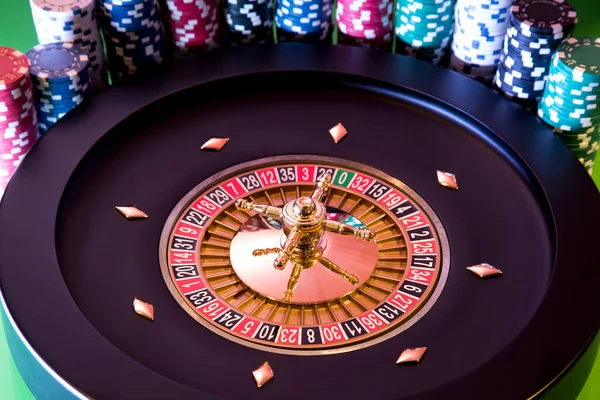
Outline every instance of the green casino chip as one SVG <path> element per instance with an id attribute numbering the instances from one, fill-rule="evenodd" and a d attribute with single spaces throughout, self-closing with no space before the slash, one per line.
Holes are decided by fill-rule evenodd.
<path id="1" fill-rule="evenodd" d="M 555 92 L 553 87 L 548 87 L 542 99 L 543 102 L 548 106 L 556 106 L 560 108 L 581 114 L 596 114 L 600 109 L 600 107 L 597 102 L 593 101 L 570 98 L 557 92 Z"/>
<path id="2" fill-rule="evenodd" d="M 588 84 L 586 85 L 573 81 L 565 75 L 557 73 L 552 67 L 548 75 L 548 81 L 553 84 L 556 88 L 560 89 L 566 94 L 575 96 L 583 98 L 590 96 L 598 96 L 600 93 L 600 84 Z"/>
<path id="3" fill-rule="evenodd" d="M 595 126 L 579 131 L 568 131 L 557 128 L 552 125 L 551 124 L 551 128 L 553 132 L 561 137 L 566 137 L 572 139 L 585 139 L 596 134 L 600 134 L 600 126 Z"/>
<path id="4" fill-rule="evenodd" d="M 594 151 L 591 155 L 587 156 L 579 156 L 575 155 L 575 156 L 582 164 L 587 165 L 593 165 L 597 152 L 598 151 Z"/>
<path id="5" fill-rule="evenodd" d="M 595 110 L 591 110 L 587 112 L 583 113 L 579 111 L 576 111 L 572 108 L 561 105 L 556 103 L 551 105 L 543 99 L 539 104 L 539 107 L 544 109 L 544 111 L 549 113 L 549 116 L 554 117 L 564 118 L 564 122 L 579 122 L 581 129 L 588 128 L 593 126 L 600 122 L 600 114 Z"/>
<path id="6" fill-rule="evenodd" d="M 406 26 L 411 32 L 415 32 L 420 33 L 424 35 L 427 34 L 431 36 L 447 36 L 453 27 L 454 21 L 453 19 L 447 20 L 449 21 L 438 22 L 426 20 L 420 22 L 416 22 L 402 13 L 396 17 L 400 19 L 402 25 Z"/>
<path id="7" fill-rule="evenodd" d="M 571 134 L 559 133 L 554 133 L 564 141 L 571 143 L 585 142 L 589 142 L 600 139 L 600 134 L 596 133 L 579 133 L 571 132 Z"/>
<path id="8" fill-rule="evenodd" d="M 581 144 L 576 144 L 565 142 L 564 142 L 566 146 L 570 149 L 574 151 L 584 151 L 598 145 L 597 141 L 594 142 L 588 141 L 584 142 L 579 143 Z"/>
<path id="9" fill-rule="evenodd" d="M 593 159 L 592 161 L 583 161 L 579 159 L 578 159 L 590 175 L 594 174 L 593 173 L 594 163 Z"/>
<path id="10" fill-rule="evenodd" d="M 454 11 L 454 2 L 448 0 L 440 4 L 422 4 L 418 2 L 407 0 L 405 0 L 400 7 L 404 8 L 409 11 L 416 14 L 421 15 L 440 14 L 444 14 L 450 12 L 452 15 Z"/>
<path id="11" fill-rule="evenodd" d="M 583 100 L 565 96 L 557 92 L 555 92 L 553 87 L 547 88 L 544 95 L 543 94 L 542 101 L 546 106 L 559 108 L 584 115 L 592 115 L 600 111 L 600 107 L 596 101 Z"/>
<path id="12" fill-rule="evenodd" d="M 576 97 L 590 99 L 597 99 L 600 92 L 600 85 L 596 84 L 582 84 L 578 82 L 575 82 L 569 78 L 564 74 L 558 73 L 555 69 L 551 68 L 548 77 L 548 82 L 552 83 L 559 93 Z"/>
<path id="13" fill-rule="evenodd" d="M 400 37 L 406 42 L 418 41 L 422 41 L 428 43 L 432 43 L 436 46 L 441 47 L 441 46 L 445 47 L 449 44 L 451 39 L 452 31 L 448 32 L 429 33 L 411 30 L 406 28 L 396 28 L 396 34 Z"/>
<path id="14" fill-rule="evenodd" d="M 579 162 L 587 169 L 589 168 L 593 168 L 594 164 L 594 159 L 589 159 L 576 157 Z"/>
<path id="15" fill-rule="evenodd" d="M 568 107 L 558 104 L 551 104 L 548 97 L 543 97 L 540 104 L 549 112 L 551 116 L 555 113 L 560 116 L 564 116 L 568 118 L 584 121 L 589 120 L 593 121 L 598 119 L 600 117 L 600 113 L 594 110 L 585 112 Z M 594 124 L 592 121 L 592 126 Z"/>
<path id="16" fill-rule="evenodd" d="M 407 34 L 414 37 L 419 38 L 425 38 L 441 40 L 445 39 L 449 40 L 452 34 L 453 30 L 453 24 L 449 24 L 448 26 L 442 26 L 434 28 L 429 28 L 416 24 L 402 23 L 396 30 L 402 34 Z"/>
<path id="17" fill-rule="evenodd" d="M 559 136 L 559 137 L 567 147 L 577 149 L 582 149 L 587 148 L 598 142 L 598 137 L 591 138 L 582 140 L 578 139 L 572 139 L 564 137 Z"/>
<path id="18" fill-rule="evenodd" d="M 566 71 L 570 71 L 572 77 L 575 81 L 594 82 L 600 82 L 600 38 L 583 37 L 579 38 L 570 37 L 563 41 L 557 51 L 555 59 L 555 66 Z"/>
<path id="19" fill-rule="evenodd" d="M 598 78 L 593 75 L 585 74 L 582 71 L 582 69 L 575 69 L 570 67 L 561 61 L 561 53 L 558 49 L 557 51 L 552 57 L 551 64 L 556 70 L 561 72 L 567 75 L 571 79 L 577 82 L 581 83 L 598 82 Z"/>
<path id="20" fill-rule="evenodd" d="M 563 64 L 557 62 L 557 58 L 555 53 L 551 61 L 551 66 L 555 73 L 563 77 L 562 81 L 566 80 L 565 79 L 578 85 L 597 85 L 599 81 L 598 80 L 581 75 L 577 75 L 577 74 L 574 70 L 570 69 Z"/>
<path id="21" fill-rule="evenodd" d="M 448 44 L 450 39 L 446 36 L 434 37 L 425 37 L 421 36 L 411 33 L 396 33 L 402 41 L 414 47 L 431 48 L 439 48 L 446 47 Z"/>
<path id="22" fill-rule="evenodd" d="M 594 161 L 593 159 L 589 159 L 581 158 L 583 159 L 578 159 L 586 168 L 594 165 Z M 594 155 L 595 157 L 595 154 Z"/>
<path id="23" fill-rule="evenodd" d="M 456 3 L 455 2 L 454 0 L 403 0 L 407 3 L 426 6 L 442 6 L 448 2 L 452 3 Z"/>
<path id="24" fill-rule="evenodd" d="M 402 6 L 406 6 L 410 5 L 410 8 L 414 10 L 439 10 L 444 11 L 449 8 L 454 10 L 454 6 L 456 2 L 455 0 L 438 0 L 434 2 L 421 0 L 402 0 Z"/>
<path id="25" fill-rule="evenodd" d="M 595 156 L 598 150 L 598 143 L 596 143 L 596 144 L 589 148 L 585 149 L 573 149 L 571 150 L 574 155 L 578 158 L 583 158 L 586 160 L 593 158 L 595 158 Z"/>
<path id="26" fill-rule="evenodd" d="M 574 118 L 557 110 L 557 109 L 548 107 L 541 101 L 538 110 L 538 116 L 543 119 L 546 123 L 564 130 L 575 131 L 584 130 L 597 124 L 600 122 L 600 116 L 597 116 L 589 118 L 584 117 L 580 118 Z"/>
<path id="27" fill-rule="evenodd" d="M 555 133 L 563 142 L 570 144 L 590 143 L 596 141 L 600 138 L 600 134 L 578 134 L 570 135 Z"/>
<path id="28" fill-rule="evenodd" d="M 406 5 L 402 5 L 404 6 L 397 7 L 397 12 L 407 17 L 412 22 L 424 22 L 426 21 L 442 23 L 453 20 L 454 18 L 454 11 L 453 7 L 449 7 L 444 9 L 430 9 L 426 8 L 418 9 Z"/>
<path id="29" fill-rule="evenodd" d="M 595 151 L 588 156 L 583 156 L 583 157 L 574 155 L 581 163 L 587 167 L 588 166 L 592 166 L 594 165 L 597 153 L 597 151 Z"/>
<path id="30" fill-rule="evenodd" d="M 441 61 L 446 49 L 451 41 L 454 28 L 454 0 L 401 0 L 395 3 L 394 28 L 396 37 L 400 40 L 400 45 L 396 48 L 403 54 L 437 64 Z"/>

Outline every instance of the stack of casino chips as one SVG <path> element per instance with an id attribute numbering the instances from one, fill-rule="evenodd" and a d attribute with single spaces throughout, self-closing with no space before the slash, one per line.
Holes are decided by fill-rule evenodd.
<path id="1" fill-rule="evenodd" d="M 336 20 L 338 28 L 338 43 L 352 45 L 374 49 L 390 49 L 392 41 L 393 5 L 393 0 L 338 0 L 336 8 Z"/>
<path id="2" fill-rule="evenodd" d="M 5 47 L 0 47 L 0 199 L 8 182 L 22 159 L 34 143 L 38 134 L 36 109 L 34 105 L 32 84 L 29 73 L 29 65 L 26 55 L 16 50 Z"/>
<path id="3" fill-rule="evenodd" d="M 527 108 L 537 108 L 537 102 L 542 96 L 546 82 L 551 58 L 556 49 L 563 39 L 569 35 L 577 22 L 576 13 L 572 6 L 562 0 L 516 0 L 513 4 L 510 16 L 510 22 L 503 48 L 503 54 L 495 78 L 495 86 L 508 97 L 512 98 Z"/>
<path id="4" fill-rule="evenodd" d="M 29 0 L 39 43 L 44 44 L 60 42 L 71 42 L 79 46 L 88 55 L 90 63 L 90 76 L 93 89 L 98 90 L 105 88 L 107 84 L 106 68 L 103 47 L 97 23 L 94 0 L 72 0 L 68 1 L 62 0 Z"/>
<path id="5" fill-rule="evenodd" d="M 453 37 L 452 50 L 450 61 L 450 68 L 479 81 L 489 83 L 493 80 L 502 52 L 504 40 L 507 29 L 512 0 L 457 0 L 455 12 L 456 25 Z"/>
<path id="6" fill-rule="evenodd" d="M 308 42 L 318 42 L 323 41 L 329 38 L 331 23 L 331 16 L 333 0 L 278 0 L 275 16 L 275 21 L 277 29 L 277 37 L 279 42 L 297 41 Z"/>
<path id="7" fill-rule="evenodd" d="M 396 48 L 399 53 L 427 61 L 437 65 L 445 55 L 453 34 L 454 24 L 454 12 L 455 0 L 397 0 L 396 7 L 395 33 L 398 39 L 396 43 Z"/>
<path id="8" fill-rule="evenodd" d="M 538 108 L 538 115 L 546 123 L 552 127 L 555 133 L 559 136 L 591 174 L 599 146 L 600 132 L 600 38 L 583 38 L 568 37 L 559 47 L 552 59 L 549 70 L 548 81 Z"/>
<path id="9" fill-rule="evenodd" d="M 61 42 L 36 46 L 26 53 L 30 65 L 29 70 L 34 88 L 34 97 L 36 103 L 40 134 L 44 134 L 53 125 L 68 112 L 82 103 L 91 94 L 91 86 L 88 55 L 77 46 L 70 42 L 66 43 Z"/>
<path id="10" fill-rule="evenodd" d="M 273 4 L 271 0 L 226 0 L 225 14 L 226 24 L 226 33 L 228 41 L 231 45 L 265 43 L 272 42 L 273 33 L 272 24 Z"/>
<path id="11" fill-rule="evenodd" d="M 154 71 L 158 65 L 162 64 L 165 54 L 165 44 L 160 15 L 156 0 L 98 0 L 98 17 L 104 36 L 111 75 L 114 81 L 128 76 Z"/>
<path id="12" fill-rule="evenodd" d="M 181 51 L 198 51 L 214 49 L 218 47 L 220 26 L 217 0 L 166 0 L 169 13 L 169 23 L 173 42 L 177 49 Z"/>

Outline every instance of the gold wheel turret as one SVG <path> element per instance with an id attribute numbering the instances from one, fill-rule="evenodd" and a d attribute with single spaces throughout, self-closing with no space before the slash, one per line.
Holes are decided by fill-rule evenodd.
<path id="1" fill-rule="evenodd" d="M 236 199 L 235 206 L 240 210 L 253 211 L 260 215 L 277 219 L 282 222 L 285 239 L 273 263 L 275 269 L 282 271 L 291 260 L 293 267 L 284 296 L 284 301 L 289 302 L 292 298 L 303 268 L 309 268 L 318 262 L 331 271 L 355 285 L 359 285 L 359 278 L 341 268 L 332 261 L 322 256 L 326 243 L 322 240 L 325 231 L 346 235 L 352 235 L 356 238 L 366 241 L 372 241 L 375 237 L 374 233 L 368 229 L 363 227 L 356 228 L 336 221 L 327 220 L 327 211 L 323 201 L 327 196 L 333 179 L 330 174 L 325 173 L 317 182 L 310 197 L 302 196 L 287 202 L 282 208 L 259 204 L 242 199 Z M 251 254 L 256 255 L 269 254 L 271 249 L 255 249 Z"/>

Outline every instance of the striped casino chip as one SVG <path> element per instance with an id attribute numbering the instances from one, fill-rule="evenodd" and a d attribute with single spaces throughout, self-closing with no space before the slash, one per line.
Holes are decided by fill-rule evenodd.
<path id="1" fill-rule="evenodd" d="M 470 0 L 457 0 L 455 11 L 456 27 L 453 35 L 452 52 L 450 63 L 451 69 L 482 82 L 491 83 L 496 73 L 496 67 L 500 61 L 511 10 L 511 0 L 484 0 L 477 2 Z"/>
<path id="2" fill-rule="evenodd" d="M 227 0 L 224 9 L 226 25 L 226 30 L 227 42 L 231 45 L 235 46 L 241 44 L 258 44 L 269 43 L 273 41 L 272 17 L 273 13 L 273 4 L 271 0 Z"/>
<path id="3" fill-rule="evenodd" d="M 503 50 L 494 81 L 496 89 L 510 97 L 520 99 L 536 106 L 543 94 L 549 78 L 551 60 L 558 47 L 565 38 L 569 36 L 577 21 L 575 9 L 566 1 L 544 0 L 517 0 L 512 3 L 511 10 L 508 16 L 508 27 L 503 45 Z"/>
<path id="4" fill-rule="evenodd" d="M 600 39 L 585 37 L 569 37 L 561 43 L 551 60 L 548 72 L 546 85 L 537 110 L 539 118 L 553 129 L 565 144 L 591 174 L 600 144 Z"/>
<path id="5" fill-rule="evenodd" d="M 398 0 L 396 4 L 395 25 L 395 33 L 398 39 L 396 43 L 396 51 L 401 54 L 420 59 L 438 65 L 444 57 L 451 40 L 454 29 L 454 12 L 455 0 Z"/>
<path id="6" fill-rule="evenodd" d="M 198 51 L 214 49 L 218 47 L 219 33 L 219 17 L 217 0 L 166 0 L 169 14 L 169 22 L 173 43 L 178 50 L 185 51 Z"/>
<path id="7" fill-rule="evenodd" d="M 275 21 L 277 29 L 277 37 L 279 42 L 297 41 L 308 42 L 319 42 L 327 40 L 330 36 L 331 30 L 331 16 L 333 4 L 333 0 L 279 0 L 277 4 L 275 15 Z"/>
<path id="8" fill-rule="evenodd" d="M 33 97 L 33 88 L 29 72 L 29 62 L 26 56 L 18 50 L 0 46 L 0 197 L 13 174 L 20 162 L 37 139 L 38 131 L 37 122 L 37 115 Z"/>
<path id="9" fill-rule="evenodd" d="M 388 49 L 392 43 L 393 4 L 393 0 L 338 0 L 336 11 L 336 20 L 339 32 L 339 43 L 359 46 L 374 49 Z"/>
<path id="10" fill-rule="evenodd" d="M 76 44 L 88 55 L 90 62 L 90 74 L 93 90 L 101 90 L 107 86 L 106 65 L 101 38 L 98 27 L 94 0 L 71 0 L 66 5 L 64 0 L 30 0 L 30 5 L 39 44 L 45 44 L 61 42 L 70 42 Z"/>
<path id="11" fill-rule="evenodd" d="M 33 91 L 37 113 L 40 134 L 44 134 L 62 117 L 89 98 L 91 93 L 90 64 L 87 54 L 77 46 L 70 42 L 58 42 L 36 46 L 26 53 L 30 65 L 29 70 L 33 87 Z"/>
<path id="12" fill-rule="evenodd" d="M 165 45 L 165 39 L 158 7 L 156 0 L 133 0 L 129 1 L 117 0 L 98 0 L 98 17 L 105 41 L 111 76 L 113 80 L 120 80 L 132 75 L 154 73 L 158 66 L 163 63 L 166 54 Z"/>

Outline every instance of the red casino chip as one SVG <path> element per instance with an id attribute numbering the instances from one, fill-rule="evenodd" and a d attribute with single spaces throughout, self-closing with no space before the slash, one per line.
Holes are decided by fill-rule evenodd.
<path id="1" fill-rule="evenodd" d="M 0 93 L 0 106 L 22 102 L 24 98 L 31 99 L 32 97 L 32 87 L 30 82 L 18 83 L 20 85 L 9 90 L 8 89 Z"/>
<path id="2" fill-rule="evenodd" d="M 341 42 L 367 48 L 386 48 L 391 44 L 392 40 L 393 2 L 388 0 L 341 0 L 337 2 L 336 15 L 336 19 L 339 30 L 341 34 Z"/>
<path id="3" fill-rule="evenodd" d="M 192 2 L 181 0 L 168 0 L 167 5 L 169 12 L 169 20 L 173 41 L 176 47 L 182 50 L 211 49 L 217 46 L 219 29 L 219 23 L 217 2 L 214 0 L 196 0 Z"/>
<path id="4" fill-rule="evenodd" d="M 17 50 L 0 46 L 0 98 L 4 97 L 5 93 L 24 84 L 26 84 L 29 77 L 29 63 L 27 58 L 24 54 Z"/>
<path id="5" fill-rule="evenodd" d="M 21 111 L 25 110 L 29 108 L 29 104 L 33 104 L 33 91 L 31 87 L 29 87 L 24 90 L 19 90 L 18 94 L 14 90 L 14 96 L 8 98 L 3 101 L 0 100 L 0 114 L 8 114 L 17 113 Z"/>
<path id="6" fill-rule="evenodd" d="M 22 150 L 28 151 L 31 146 L 35 143 L 37 136 L 37 124 L 33 124 L 27 127 L 17 127 L 5 130 L 6 131 L 0 131 L 0 154 L 3 156 L 7 154 L 19 154 L 23 152 Z M 0 159 L 0 161 L 11 160 L 14 158 L 6 156 Z"/>
<path id="7" fill-rule="evenodd" d="M 34 143 L 37 137 L 37 118 L 33 100 L 33 94 L 32 85 L 29 74 L 29 62 L 26 56 L 20 51 L 5 47 L 0 47 L 0 193 L 2 193 L 15 170 Z"/>
<path id="8" fill-rule="evenodd" d="M 28 99 L 20 103 L 8 105 L 0 104 L 0 131 L 17 126 L 28 126 L 33 124 L 36 116 L 36 110 L 32 100 Z"/>
<path id="9" fill-rule="evenodd" d="M 17 124 L 26 119 L 31 115 L 34 108 L 33 102 L 29 101 L 17 107 L 13 108 L 6 108 L 0 105 L 0 127 L 8 126 L 16 122 Z"/>

